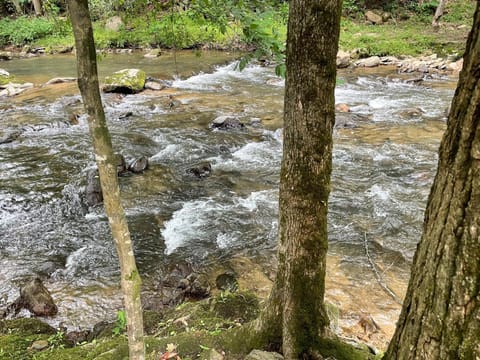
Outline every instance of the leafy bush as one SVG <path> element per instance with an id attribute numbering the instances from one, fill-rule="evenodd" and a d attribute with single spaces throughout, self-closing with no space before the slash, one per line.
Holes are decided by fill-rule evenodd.
<path id="1" fill-rule="evenodd" d="M 37 39 L 53 34 L 55 31 L 55 23 L 54 21 L 41 18 L 31 18 L 23 16 L 13 20 L 6 18 L 0 20 L 0 46 L 11 45 L 22 45 L 26 43 L 29 43 Z"/>

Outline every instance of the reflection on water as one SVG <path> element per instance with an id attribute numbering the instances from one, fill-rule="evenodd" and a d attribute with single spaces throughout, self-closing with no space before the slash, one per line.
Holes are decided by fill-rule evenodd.
<path id="1" fill-rule="evenodd" d="M 104 95 L 105 107 L 115 149 L 130 161 L 141 156 L 150 157 L 151 168 L 143 174 L 121 177 L 120 182 L 140 270 L 144 275 L 161 274 L 167 263 L 185 259 L 200 264 L 208 264 L 240 254 L 270 263 L 276 247 L 277 224 L 278 178 L 282 147 L 283 82 L 268 68 L 251 66 L 241 73 L 231 64 L 218 67 L 215 71 L 175 80 L 171 89 L 121 97 L 112 94 Z M 347 103 L 355 114 L 354 126 L 335 130 L 334 163 L 329 218 L 330 248 L 328 296 L 334 303 L 383 316 L 382 324 L 393 324 L 399 307 L 378 285 L 366 255 L 365 244 L 392 290 L 401 298 L 408 278 L 408 267 L 420 235 L 425 203 L 434 174 L 437 148 L 445 124 L 443 116 L 453 93 L 451 86 L 414 86 L 373 74 L 341 73 L 344 83 L 336 91 L 337 102 Z M 87 209 L 82 200 L 86 173 L 94 164 L 85 116 L 78 116 L 78 124 L 69 124 L 69 115 L 84 113 L 74 86 L 70 84 L 41 88 L 16 98 L 13 103 L 0 99 L 0 131 L 18 130 L 22 133 L 15 141 L 1 145 L 0 202 L 0 250 L 2 264 L 0 297 L 13 301 L 17 287 L 26 277 L 39 273 L 48 277 L 60 310 L 53 322 L 63 321 L 69 327 L 90 326 L 100 317 L 111 317 L 120 305 L 116 256 L 102 208 Z M 20 78 L 39 81 L 55 76 L 72 76 L 73 59 L 60 57 L 31 59 L 6 64 L 5 68 Z M 145 69 L 150 76 L 172 75 L 172 64 L 163 66 L 134 54 L 106 58 L 100 64 L 102 73 L 133 66 Z M 208 124 L 222 114 L 234 117 L 246 125 L 243 129 L 228 131 L 211 130 Z M 198 179 L 187 170 L 203 161 L 209 162 L 213 170 L 209 177 Z M 178 58 L 190 72 L 199 72 L 196 62 L 210 63 L 212 59 L 184 55 Z M 361 290 L 371 301 L 362 305 L 354 300 Z"/>

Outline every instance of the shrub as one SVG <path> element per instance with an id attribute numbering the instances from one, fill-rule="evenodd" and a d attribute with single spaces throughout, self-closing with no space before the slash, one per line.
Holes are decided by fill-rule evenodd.
<path id="1" fill-rule="evenodd" d="M 0 20 L 0 46 L 11 45 L 17 45 L 19 46 L 33 41 L 37 39 L 54 33 L 55 27 L 54 21 L 41 18 L 31 18 L 24 16 L 13 20 L 6 18 Z"/>

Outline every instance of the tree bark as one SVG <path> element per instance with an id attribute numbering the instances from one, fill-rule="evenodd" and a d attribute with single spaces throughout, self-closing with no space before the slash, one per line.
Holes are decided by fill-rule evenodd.
<path id="1" fill-rule="evenodd" d="M 121 285 L 124 297 L 125 312 L 126 312 L 130 359 L 135 360 L 145 360 L 145 348 L 143 340 L 143 318 L 140 295 L 141 289 L 141 280 L 136 266 L 131 239 L 124 211 L 121 202 L 117 173 L 116 159 L 113 154 L 111 140 L 107 126 L 99 89 L 96 58 L 92 27 L 87 0 L 68 0 L 68 4 L 75 40 L 77 56 L 78 83 L 88 117 L 88 124 L 100 177 L 105 209 L 107 215 L 119 258 L 121 273 Z"/>
<path id="2" fill-rule="evenodd" d="M 40 0 L 32 0 L 33 5 L 34 7 L 35 15 L 37 16 L 41 16 L 42 14 L 42 8 Z"/>
<path id="3" fill-rule="evenodd" d="M 265 310 L 257 323 L 257 330 L 272 344 L 282 344 L 285 359 L 313 358 L 320 337 L 324 335 L 329 322 L 324 305 L 326 255 L 328 246 L 327 235 L 327 213 L 332 163 L 332 132 L 335 119 L 334 106 L 334 92 L 336 81 L 336 58 L 339 37 L 341 1 L 333 0 L 312 0 L 308 1 L 292 0 L 290 4 L 287 40 L 286 65 L 286 84 L 284 110 L 284 136 L 279 198 L 279 240 L 278 257 L 279 267 L 275 282 Z"/>
<path id="4" fill-rule="evenodd" d="M 439 26 L 439 20 L 444 13 L 444 10 L 447 0 L 440 0 L 434 15 L 432 21 L 432 25 L 434 28 L 438 28 Z"/>
<path id="5" fill-rule="evenodd" d="M 430 194 L 425 215 L 423 234 L 413 261 L 411 278 L 396 331 L 385 356 L 386 359 L 480 359 L 480 172 L 480 3 L 477 2 L 474 23 L 467 42 L 463 68 L 453 100 L 446 130 L 440 146 L 438 169 Z"/>

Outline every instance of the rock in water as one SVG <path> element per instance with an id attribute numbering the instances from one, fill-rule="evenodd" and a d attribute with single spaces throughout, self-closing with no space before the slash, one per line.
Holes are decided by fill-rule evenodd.
<path id="1" fill-rule="evenodd" d="M 104 92 L 110 92 L 128 94 L 132 94 L 140 92 L 144 89 L 146 79 L 146 75 L 144 71 L 137 69 L 125 69 L 114 73 L 114 74 L 105 78 L 103 89 Z"/>
<path id="2" fill-rule="evenodd" d="M 140 173 L 144 171 L 148 168 L 149 163 L 148 162 L 148 158 L 144 156 L 141 157 L 135 160 L 128 166 L 128 170 L 134 173 Z"/>
<path id="3" fill-rule="evenodd" d="M 215 118 L 210 125 L 211 128 L 216 129 L 228 130 L 231 129 L 243 129 L 245 126 L 241 121 L 236 118 L 229 116 L 220 116 L 216 118 Z"/>
<path id="4" fill-rule="evenodd" d="M 193 174 L 195 177 L 200 178 L 208 177 L 211 173 L 212 169 L 211 164 L 208 162 L 202 162 L 188 169 L 187 172 Z"/>
<path id="5" fill-rule="evenodd" d="M 124 174 L 127 170 L 126 162 L 124 156 L 120 154 L 116 153 L 118 154 L 114 154 L 116 164 L 117 168 L 117 174 L 120 175 Z"/>
<path id="6" fill-rule="evenodd" d="M 37 316 L 52 316 L 58 313 L 58 309 L 53 300 L 48 289 L 44 286 L 42 282 L 39 278 L 36 278 L 30 282 L 20 289 L 20 297 L 23 307 L 27 309 Z"/>
<path id="7" fill-rule="evenodd" d="M 100 205 L 103 201 L 103 196 L 100 181 L 98 170 L 97 168 L 90 170 L 87 174 L 87 183 L 85 192 L 85 196 L 87 205 L 92 206 Z"/>

